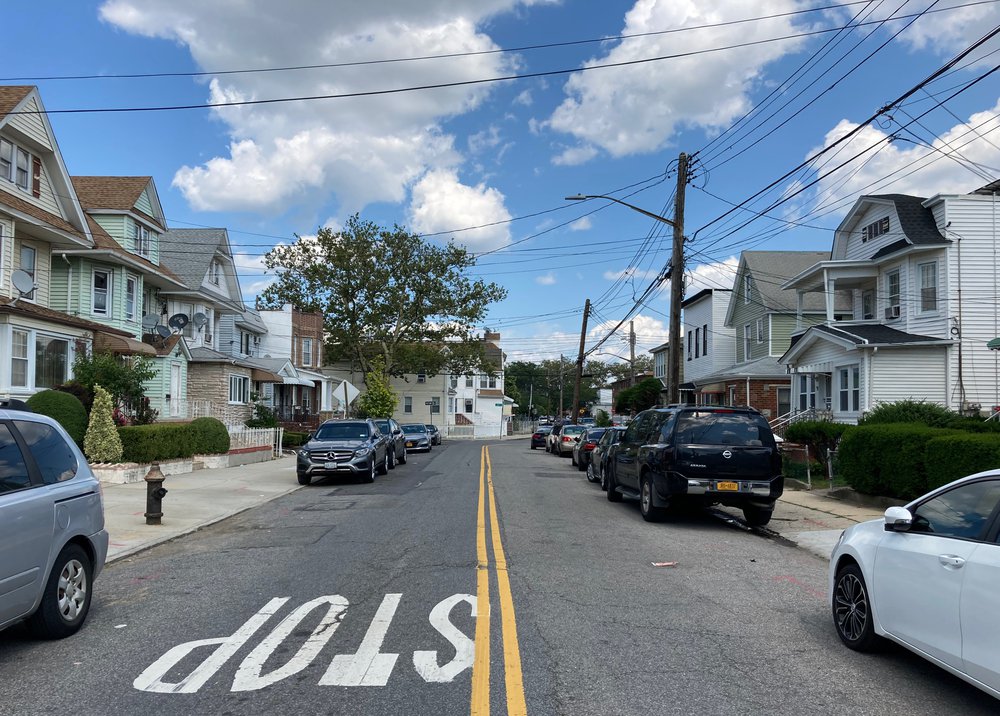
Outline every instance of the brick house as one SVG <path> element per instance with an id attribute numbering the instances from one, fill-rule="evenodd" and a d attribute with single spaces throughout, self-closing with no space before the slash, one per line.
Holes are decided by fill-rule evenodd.
<path id="1" fill-rule="evenodd" d="M 294 376 L 286 375 L 283 383 L 275 384 L 270 404 L 283 422 L 312 423 L 333 410 L 332 389 L 336 382 L 320 371 L 323 364 L 324 314 L 319 311 L 312 312 L 300 310 L 291 304 L 286 304 L 279 310 L 259 310 L 259 316 L 267 331 L 261 338 L 259 352 L 260 358 L 289 359 L 294 369 Z"/>

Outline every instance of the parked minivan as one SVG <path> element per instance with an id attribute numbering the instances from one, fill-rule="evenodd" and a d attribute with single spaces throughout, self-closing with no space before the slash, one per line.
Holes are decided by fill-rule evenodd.
<path id="1" fill-rule="evenodd" d="M 677 406 L 643 411 L 632 420 L 608 461 L 608 500 L 618 502 L 625 496 L 638 497 L 643 518 L 649 521 L 659 520 L 672 499 L 696 500 L 706 505 L 721 504 L 741 508 L 749 526 L 761 526 L 769 523 L 776 501 L 783 491 L 783 482 L 781 457 L 768 422 L 757 410 L 746 407 L 698 406 Z"/>

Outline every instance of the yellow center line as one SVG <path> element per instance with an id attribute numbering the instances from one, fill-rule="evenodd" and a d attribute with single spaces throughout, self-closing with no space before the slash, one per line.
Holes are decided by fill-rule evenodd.
<path id="1" fill-rule="evenodd" d="M 471 716 L 488 716 L 490 709 L 490 619 L 489 572 L 485 527 L 485 508 L 484 497 L 486 490 L 486 450 L 484 445 L 481 451 L 477 527 L 477 582 L 476 621 L 472 678 Z"/>
<path id="2" fill-rule="evenodd" d="M 500 603 L 506 691 L 508 716 L 527 716 L 521 662 L 514 607 L 506 560 L 501 540 L 492 475 L 492 466 L 488 447 L 484 446 L 483 450 L 486 466 L 486 482 L 489 499 L 492 544 L 496 566 L 499 597 Z"/>

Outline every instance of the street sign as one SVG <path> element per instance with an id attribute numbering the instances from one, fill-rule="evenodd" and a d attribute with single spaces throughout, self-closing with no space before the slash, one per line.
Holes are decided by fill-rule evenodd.
<path id="1" fill-rule="evenodd" d="M 503 403 L 502 402 L 500 403 L 494 403 L 495 407 L 503 407 Z"/>
<path id="2" fill-rule="evenodd" d="M 433 403 L 434 402 L 429 400 L 424 402 L 424 405 L 429 406 L 433 404 Z"/>

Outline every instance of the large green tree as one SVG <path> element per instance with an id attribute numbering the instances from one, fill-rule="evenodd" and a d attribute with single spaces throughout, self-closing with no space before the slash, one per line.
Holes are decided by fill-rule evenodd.
<path id="1" fill-rule="evenodd" d="M 277 280 L 260 295 L 257 307 L 274 309 L 289 302 L 304 310 L 323 311 L 328 359 L 349 359 L 366 374 L 372 373 L 373 359 L 380 358 L 386 375 L 492 372 L 500 368 L 487 362 L 482 344 L 473 331 L 483 322 L 488 306 L 506 298 L 506 288 L 467 276 L 467 270 L 476 264 L 473 254 L 449 241 L 445 246 L 435 245 L 397 225 L 388 230 L 354 214 L 339 231 L 321 227 L 316 237 L 300 238 L 295 244 L 277 246 L 264 256 L 265 266 L 274 272 Z"/>

